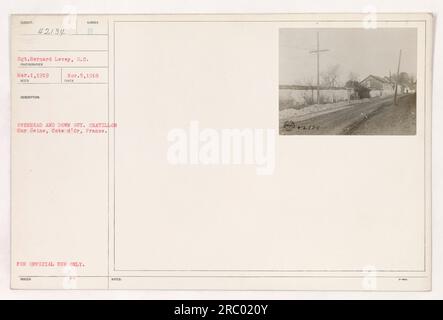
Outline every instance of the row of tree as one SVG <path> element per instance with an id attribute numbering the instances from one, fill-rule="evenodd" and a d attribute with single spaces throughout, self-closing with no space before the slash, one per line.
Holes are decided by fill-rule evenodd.
<path id="1" fill-rule="evenodd" d="M 344 84 L 339 81 L 340 71 L 340 65 L 336 64 L 331 66 L 325 71 L 320 74 L 320 85 L 324 87 L 337 87 L 342 86 L 353 87 L 358 86 L 355 84 L 360 81 L 358 73 L 350 72 L 348 76 L 348 80 Z M 415 86 L 416 80 L 414 76 L 410 75 L 406 72 L 401 72 L 399 75 L 398 84 L 411 87 Z M 312 78 L 306 78 L 301 84 L 303 85 L 314 86 L 317 84 L 316 79 Z M 390 78 L 393 83 L 397 83 L 397 75 L 390 75 Z"/>

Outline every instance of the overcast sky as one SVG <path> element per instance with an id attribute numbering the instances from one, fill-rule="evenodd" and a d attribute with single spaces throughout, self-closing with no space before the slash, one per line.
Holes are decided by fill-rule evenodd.
<path id="1" fill-rule="evenodd" d="M 316 55 L 308 52 L 317 48 L 316 35 L 319 30 L 320 49 L 329 49 L 329 51 L 320 53 L 320 72 L 324 72 L 334 65 L 340 65 L 339 72 L 339 80 L 343 85 L 349 78 L 350 72 L 356 73 L 361 80 L 370 74 L 381 76 L 388 76 L 390 71 L 396 74 L 399 54 L 399 50 L 402 49 L 402 54 L 400 70 L 416 76 L 417 53 L 416 28 L 391 29 L 298 29 L 280 29 L 279 72 L 280 84 L 302 84 L 312 79 L 316 84 L 316 70 L 317 66 Z"/>

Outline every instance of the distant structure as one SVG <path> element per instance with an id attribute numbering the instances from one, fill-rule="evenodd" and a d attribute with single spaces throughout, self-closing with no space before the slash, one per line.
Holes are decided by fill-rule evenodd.
<path id="1" fill-rule="evenodd" d="M 370 97 L 383 96 L 391 95 L 394 94 L 395 86 L 395 82 L 389 77 L 381 77 L 373 75 L 369 75 L 360 82 L 360 84 L 370 89 Z M 400 90 L 402 90 L 401 87 Z"/>

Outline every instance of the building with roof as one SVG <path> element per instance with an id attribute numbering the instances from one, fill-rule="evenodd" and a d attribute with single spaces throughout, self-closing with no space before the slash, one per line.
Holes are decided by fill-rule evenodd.
<path id="1" fill-rule="evenodd" d="M 393 81 L 388 77 L 381 77 L 373 75 L 369 75 L 361 81 L 360 80 L 360 84 L 370 89 L 370 97 L 383 96 L 391 95 L 394 94 L 395 86 L 395 82 Z"/>

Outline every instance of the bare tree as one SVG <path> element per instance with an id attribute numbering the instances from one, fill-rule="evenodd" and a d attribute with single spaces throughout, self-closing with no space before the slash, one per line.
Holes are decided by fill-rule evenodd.
<path id="1" fill-rule="evenodd" d="M 322 77 L 321 75 L 323 85 L 329 87 L 333 87 L 337 86 L 340 68 L 340 65 L 337 64 L 337 65 L 330 66 L 326 72 L 322 73 Z"/>
<path id="2" fill-rule="evenodd" d="M 358 74 L 354 72 L 350 72 L 348 78 L 349 81 L 359 81 L 359 76 Z"/>
<path id="3" fill-rule="evenodd" d="M 313 77 L 307 77 L 305 78 L 301 81 L 302 86 L 303 85 L 310 86 L 314 86 L 314 84 L 315 82 Z"/>
<path id="4" fill-rule="evenodd" d="M 394 81 L 401 85 L 406 85 L 410 82 L 410 78 L 408 73 L 406 72 L 402 72 L 397 76 L 398 75 L 393 75 L 393 77 Z"/>

